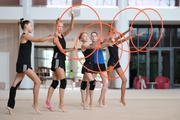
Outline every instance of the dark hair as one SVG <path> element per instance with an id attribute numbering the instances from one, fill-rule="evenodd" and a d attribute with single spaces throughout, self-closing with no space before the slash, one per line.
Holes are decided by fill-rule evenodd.
<path id="1" fill-rule="evenodd" d="M 79 41 L 84 33 L 88 34 L 86 32 L 82 32 L 79 36 Z"/>
<path id="2" fill-rule="evenodd" d="M 98 36 L 98 33 L 95 31 L 94 31 L 90 33 L 92 34 L 91 35 L 94 33 Z"/>
<path id="3" fill-rule="evenodd" d="M 18 26 L 20 24 L 21 25 L 21 29 L 25 30 L 24 29 L 24 25 L 26 24 L 29 24 L 31 22 L 28 20 L 24 20 L 24 18 L 21 18 L 19 22 L 18 21 Z"/>

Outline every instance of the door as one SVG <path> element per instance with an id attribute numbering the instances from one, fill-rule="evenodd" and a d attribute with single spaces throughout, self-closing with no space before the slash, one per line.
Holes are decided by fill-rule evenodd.
<path id="1" fill-rule="evenodd" d="M 180 67 L 180 49 L 174 49 L 174 79 L 173 84 L 174 82 L 174 87 L 180 87 L 180 69 L 179 71 Z"/>

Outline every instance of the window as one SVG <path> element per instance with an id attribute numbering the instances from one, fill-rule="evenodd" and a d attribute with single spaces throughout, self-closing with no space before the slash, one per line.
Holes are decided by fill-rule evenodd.
<path id="1" fill-rule="evenodd" d="M 51 68 L 51 64 L 53 55 L 53 47 L 35 47 L 34 53 L 35 67 L 35 71 L 39 66 L 44 67 Z M 70 67 L 71 59 L 70 59 L 67 57 L 66 56 L 65 67 L 66 71 L 68 72 L 70 71 Z M 65 54 L 69 55 L 67 56 L 70 56 L 70 52 L 69 52 Z M 50 71 L 50 76 L 52 76 L 52 71 Z"/>
<path id="2" fill-rule="evenodd" d="M 139 47 L 142 47 L 146 45 L 149 38 L 148 29 L 149 28 L 139 28 L 138 31 L 138 33 L 143 32 L 145 33 L 143 35 L 139 37 Z"/>
<path id="3" fill-rule="evenodd" d="M 153 28 L 153 32 L 152 32 L 152 39 L 150 40 L 150 47 L 152 47 L 156 45 L 156 46 L 159 46 L 159 44 L 160 42 L 157 44 L 158 40 L 160 36 L 159 35 L 161 34 L 159 33 L 159 28 Z M 151 27 L 149 31 L 149 38 L 151 33 Z M 148 39 L 149 40 L 149 39 Z M 157 45 L 156 44 L 157 44 Z"/>
<path id="4" fill-rule="evenodd" d="M 92 6 L 116 6 L 116 1 L 118 0 L 47 0 L 47 5 L 64 6 L 69 5 L 70 7 L 73 3 L 73 5 L 76 4 L 86 4 Z"/>
<path id="5" fill-rule="evenodd" d="M 128 6 L 178 6 L 179 5 L 178 1 L 180 0 L 128 0 Z"/>
<path id="6" fill-rule="evenodd" d="M 164 32 L 162 36 L 161 42 L 159 43 L 161 43 L 161 47 L 170 47 L 170 28 L 164 28 Z"/>

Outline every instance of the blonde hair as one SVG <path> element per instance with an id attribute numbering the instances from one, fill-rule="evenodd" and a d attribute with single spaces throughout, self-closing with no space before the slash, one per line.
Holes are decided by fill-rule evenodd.
<path id="1" fill-rule="evenodd" d="M 63 23 L 62 20 L 61 22 L 59 18 L 57 18 L 56 21 L 56 25 L 59 23 Z"/>
<path id="2" fill-rule="evenodd" d="M 86 32 L 82 32 L 79 36 L 79 41 L 84 33 L 88 34 Z"/>

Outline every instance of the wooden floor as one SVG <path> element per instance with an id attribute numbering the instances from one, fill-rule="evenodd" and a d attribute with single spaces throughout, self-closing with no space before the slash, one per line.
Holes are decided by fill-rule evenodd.
<path id="1" fill-rule="evenodd" d="M 39 99 L 39 106 L 43 114 L 37 114 L 31 106 L 33 102 L 32 97 L 32 90 L 18 90 L 16 100 L 16 106 L 14 110 L 15 115 L 9 115 L 6 107 L 9 90 L 0 90 L 0 120 L 180 120 L 180 89 L 158 90 L 140 90 L 128 89 L 126 92 L 126 100 L 127 106 L 125 107 L 119 102 L 120 94 L 120 90 L 116 90 L 108 89 L 106 96 L 106 106 L 102 108 L 98 108 L 98 100 L 100 93 L 100 89 L 96 89 L 94 95 L 94 103 L 95 107 L 94 110 L 84 110 L 80 104 L 81 102 L 79 88 L 76 88 L 73 90 L 69 88 L 66 90 L 65 97 L 65 104 L 68 111 L 64 113 L 58 108 L 59 98 L 59 91 L 58 89 L 54 92 L 51 103 L 52 106 L 55 111 L 51 112 L 43 108 L 47 93 L 47 90 L 43 89 L 40 90 Z"/>

